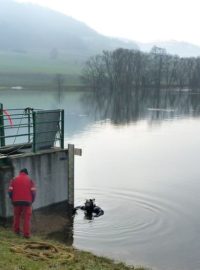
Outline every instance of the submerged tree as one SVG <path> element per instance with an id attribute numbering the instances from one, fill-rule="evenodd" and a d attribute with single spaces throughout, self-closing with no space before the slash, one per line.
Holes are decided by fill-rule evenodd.
<path id="1" fill-rule="evenodd" d="M 101 55 L 94 56 L 89 59 L 86 64 L 83 73 L 83 78 L 84 82 L 91 90 L 89 98 L 92 104 L 96 106 L 96 110 L 101 111 L 105 116 L 109 114 L 114 121 L 114 122 L 126 120 L 127 121 L 139 118 L 141 113 L 141 108 L 140 104 L 147 102 L 146 106 L 148 106 L 148 102 L 155 108 L 159 108 L 165 99 L 173 106 L 173 98 L 168 100 L 168 95 L 163 96 L 161 92 L 161 88 L 165 89 L 178 87 L 180 89 L 185 87 L 192 88 L 196 88 L 200 87 L 200 58 L 180 58 L 180 57 L 167 54 L 166 50 L 158 47 L 153 47 L 150 53 L 146 53 L 136 50 L 129 50 L 120 48 L 112 52 L 108 51 L 104 51 Z"/>
<path id="2" fill-rule="evenodd" d="M 105 51 L 100 55 L 90 58 L 85 66 L 83 78 L 85 82 L 94 90 L 106 87 L 109 87 L 109 91 L 118 91 L 118 88 L 128 91 L 131 89 L 150 87 L 158 88 L 163 87 L 177 87 L 181 88 L 186 87 L 191 87 L 195 88 L 199 87 L 200 58 L 183 58 L 167 54 L 165 49 L 156 47 L 154 46 L 149 54 L 137 50 L 119 49 L 112 52 Z"/>

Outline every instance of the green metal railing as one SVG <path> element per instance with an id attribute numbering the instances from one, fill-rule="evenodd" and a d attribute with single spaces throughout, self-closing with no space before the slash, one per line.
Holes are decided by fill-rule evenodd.
<path id="1" fill-rule="evenodd" d="M 18 137 L 20 141 L 20 145 L 27 145 L 31 146 L 34 153 L 40 149 L 40 145 L 44 148 L 46 144 L 46 148 L 55 146 L 58 141 L 60 146 L 63 150 L 64 146 L 64 110 L 36 110 L 32 108 L 18 109 L 10 109 L 4 110 L 3 106 L 0 102 L 0 149 L 4 147 L 17 145 L 15 144 Z M 52 119 L 51 121 L 51 115 L 54 116 L 56 115 L 56 120 Z M 37 119 L 41 117 L 45 119 L 43 120 Z M 15 141 L 11 142 L 12 138 Z M 50 139 L 48 142 L 48 137 Z"/>
<path id="2" fill-rule="evenodd" d="M 5 137 L 4 128 L 4 124 L 3 109 L 3 104 L 0 103 L 0 144 L 1 146 L 5 146 Z"/>
<path id="3" fill-rule="evenodd" d="M 52 144 L 54 140 L 59 142 L 62 149 L 64 148 L 64 110 L 50 110 L 52 111 L 46 110 L 47 111 L 44 110 L 39 112 L 35 111 L 33 113 L 33 135 L 34 133 L 33 140 L 33 152 L 36 152 L 37 148 L 42 149 L 43 147 L 48 148 L 47 146 Z M 39 119 L 42 115 L 46 115 L 46 119 L 44 120 Z M 59 119 L 54 120 L 53 116 L 55 117 L 56 114 L 58 118 Z M 51 146 L 48 147 L 51 148 Z"/>

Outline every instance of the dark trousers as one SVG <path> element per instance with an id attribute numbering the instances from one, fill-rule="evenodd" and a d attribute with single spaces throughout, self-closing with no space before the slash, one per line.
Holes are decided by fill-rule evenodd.
<path id="1" fill-rule="evenodd" d="M 23 218 L 23 235 L 26 237 L 30 237 L 30 224 L 32 211 L 32 207 L 30 206 L 14 206 L 14 214 L 13 229 L 15 233 L 20 233 L 20 223 L 22 216 Z"/>

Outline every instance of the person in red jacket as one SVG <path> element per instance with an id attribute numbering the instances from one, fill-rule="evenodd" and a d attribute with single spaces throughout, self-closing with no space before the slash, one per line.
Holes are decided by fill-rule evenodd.
<path id="1" fill-rule="evenodd" d="M 14 207 L 13 229 L 16 234 L 20 234 L 20 224 L 21 216 L 23 215 L 24 222 L 23 223 L 23 234 L 25 238 L 30 238 L 30 223 L 32 211 L 32 203 L 34 202 L 36 193 L 36 188 L 34 183 L 31 179 L 28 174 L 28 170 L 25 168 L 20 170 L 19 175 L 14 178 L 11 180 L 8 192 L 10 198 Z"/>

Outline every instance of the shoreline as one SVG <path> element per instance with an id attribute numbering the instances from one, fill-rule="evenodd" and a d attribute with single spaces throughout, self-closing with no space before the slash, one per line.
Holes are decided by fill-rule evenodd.
<path id="1" fill-rule="evenodd" d="M 49 269 L 60 270 L 121 270 L 151 270 L 140 266 L 128 266 L 123 263 L 118 263 L 111 259 L 104 257 L 94 255 L 90 252 L 79 250 L 75 248 L 71 245 L 67 246 L 62 243 L 45 238 L 36 235 L 27 240 L 20 236 L 16 235 L 12 232 L 10 228 L 6 228 L 0 227 L 0 239 L 1 243 L 0 248 L 1 257 L 0 264 L 0 269 L 5 270 L 14 270 L 18 269 L 29 270 L 45 270 Z M 32 241 L 39 244 L 40 243 L 61 248 L 62 250 L 66 250 L 66 254 L 70 253 L 71 257 L 65 260 L 61 260 L 61 257 L 57 258 L 52 256 L 47 259 L 35 259 L 27 254 L 26 252 L 21 253 L 18 251 L 20 246 L 27 245 L 32 243 Z M 31 253 L 35 252 L 35 249 L 32 251 L 30 251 Z M 13 251 L 15 248 L 17 252 Z"/>

